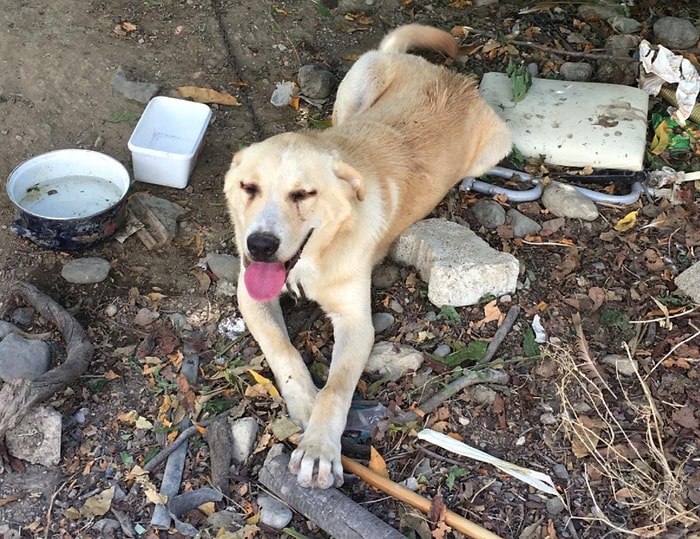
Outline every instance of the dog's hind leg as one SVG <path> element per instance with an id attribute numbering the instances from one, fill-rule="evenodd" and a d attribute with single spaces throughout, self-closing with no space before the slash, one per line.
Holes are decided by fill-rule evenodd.
<path id="1" fill-rule="evenodd" d="M 285 401 L 290 417 L 307 427 L 318 391 L 300 354 L 290 342 L 278 298 L 269 302 L 258 302 L 250 298 L 243 280 L 242 270 L 238 285 L 238 305 L 251 333 L 257 341 L 275 378 L 278 387 Z"/>
<path id="2" fill-rule="evenodd" d="M 338 88 L 333 113 L 333 125 L 338 126 L 350 118 L 361 113 L 370 108 L 389 86 L 393 79 L 389 63 L 380 61 L 387 54 L 376 51 L 370 51 L 359 58 L 341 82 Z"/>

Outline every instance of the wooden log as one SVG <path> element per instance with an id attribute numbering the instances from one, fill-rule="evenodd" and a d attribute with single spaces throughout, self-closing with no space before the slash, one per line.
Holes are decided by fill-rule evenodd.
<path id="1" fill-rule="evenodd" d="M 331 536 L 347 539 L 401 539 L 405 536 L 334 488 L 324 490 L 299 487 L 295 476 L 288 471 L 289 455 L 280 455 L 265 464 L 260 471 L 258 477 L 261 483 L 285 503 L 315 523 Z"/>

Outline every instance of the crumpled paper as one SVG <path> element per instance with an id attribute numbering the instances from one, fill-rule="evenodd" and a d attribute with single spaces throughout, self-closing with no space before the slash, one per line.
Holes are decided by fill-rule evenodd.
<path id="1" fill-rule="evenodd" d="M 654 51 L 648 41 L 642 40 L 639 46 L 640 60 L 643 68 L 640 72 L 639 87 L 651 95 L 657 95 L 661 89 L 664 83 L 679 83 L 676 90 L 677 110 L 671 113 L 671 117 L 681 125 L 685 125 L 685 121 L 690 115 L 696 103 L 697 96 L 700 91 L 700 77 L 697 71 L 690 61 L 680 55 L 675 54 L 661 45 L 657 46 L 658 50 Z"/>

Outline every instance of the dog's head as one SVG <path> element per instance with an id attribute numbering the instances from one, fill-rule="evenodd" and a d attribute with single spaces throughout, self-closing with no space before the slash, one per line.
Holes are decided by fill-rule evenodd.
<path id="1" fill-rule="evenodd" d="M 321 148 L 306 136 L 299 134 L 283 134 L 249 146 L 237 153 L 226 176 L 224 189 L 230 214 L 234 225 L 237 245 L 243 264 L 244 278 L 247 290 L 252 298 L 259 301 L 269 301 L 278 295 L 284 285 L 287 273 L 300 257 L 305 248 L 319 250 L 334 236 L 350 216 L 353 200 L 364 199 L 364 179 L 355 169 L 337 158 L 331 150 Z"/>

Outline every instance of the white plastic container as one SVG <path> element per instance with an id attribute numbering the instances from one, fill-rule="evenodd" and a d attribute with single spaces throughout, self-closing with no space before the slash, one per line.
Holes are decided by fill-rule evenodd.
<path id="1" fill-rule="evenodd" d="M 128 142 L 128 147 L 132 154 L 134 178 L 139 181 L 182 189 L 186 187 L 202 146 L 203 138 L 211 116 L 211 110 L 207 105 L 179 99 L 159 96 L 149 102 L 134 130 Z"/>

